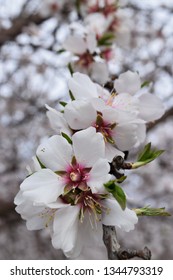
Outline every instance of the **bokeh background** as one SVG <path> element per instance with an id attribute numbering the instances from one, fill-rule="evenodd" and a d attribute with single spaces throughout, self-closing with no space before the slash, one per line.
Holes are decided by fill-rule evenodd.
<path id="1" fill-rule="evenodd" d="M 64 259 L 62 252 L 53 249 L 49 236 L 46 231 L 29 232 L 26 228 L 25 223 L 15 211 L 13 201 L 20 184 L 27 174 L 26 165 L 30 163 L 31 158 L 35 153 L 37 147 L 41 141 L 54 133 L 49 126 L 45 113 L 45 104 L 57 108 L 59 99 L 67 99 L 67 80 L 70 75 L 65 65 L 66 56 L 58 55 L 57 51 L 66 33 L 69 23 L 76 19 L 76 13 L 68 3 L 60 14 L 43 14 L 43 0 L 0 0 L 0 249 L 0 259 Z M 129 199 L 129 207 L 142 207 L 148 205 L 155 207 L 164 207 L 173 214 L 173 27 L 173 1 L 167 0 L 146 0 L 142 1 L 134 0 L 128 0 L 125 5 L 124 10 L 131 23 L 130 30 L 130 47 L 117 48 L 117 57 L 111 66 L 117 75 L 127 70 L 138 71 L 143 81 L 152 81 L 149 87 L 150 92 L 160 97 L 165 104 L 166 114 L 158 121 L 149 125 L 146 143 L 150 141 L 159 149 L 165 149 L 165 153 L 154 162 L 134 172 L 130 172 L 125 188 Z M 173 259 L 173 217 L 141 217 L 134 231 L 126 234 L 118 231 L 118 238 L 121 244 L 126 247 L 139 249 L 148 246 L 152 253 L 152 259 Z M 137 150 L 136 148 L 130 152 L 129 159 L 134 159 Z"/>

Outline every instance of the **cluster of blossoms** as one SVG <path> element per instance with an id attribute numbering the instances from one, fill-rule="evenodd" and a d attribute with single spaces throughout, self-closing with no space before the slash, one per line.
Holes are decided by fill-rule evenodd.
<path id="1" fill-rule="evenodd" d="M 118 5 L 117 1 L 111 1 L 105 0 L 103 1 L 89 1 L 85 2 L 81 1 L 79 6 L 80 16 L 85 19 L 83 21 L 79 20 L 72 23 L 69 27 L 69 33 L 62 45 L 62 49 L 70 53 L 69 61 L 73 70 L 87 74 L 95 81 L 101 84 L 107 82 L 109 75 L 109 62 L 114 60 L 116 56 L 116 43 L 124 47 L 128 45 L 130 40 L 129 24 L 127 18 L 127 16 L 122 9 L 118 9 Z"/>
<path id="2" fill-rule="evenodd" d="M 29 175 L 20 186 L 20 190 L 15 198 L 16 210 L 26 221 L 27 228 L 32 231 L 44 228 L 49 228 L 53 246 L 57 249 L 62 249 L 67 258 L 78 258 L 86 248 L 103 244 L 102 237 L 102 225 L 108 225 L 115 226 L 127 232 L 133 229 L 138 220 L 136 213 L 120 202 L 107 186 L 112 182 L 117 182 L 117 178 L 110 173 L 110 163 L 115 156 L 125 157 L 123 151 L 128 150 L 144 141 L 146 132 L 146 122 L 155 120 L 161 117 L 164 111 L 161 101 L 156 97 L 148 93 L 144 94 L 140 93 L 141 82 L 138 74 L 128 71 L 119 76 L 114 82 L 114 88 L 111 92 L 93 82 L 87 75 L 75 72 L 68 82 L 69 89 L 72 100 L 68 103 L 63 102 L 64 108 L 63 113 L 47 106 L 47 115 L 56 134 L 45 141 L 39 146 L 33 159 L 33 167 L 29 169 Z"/>
<path id="3" fill-rule="evenodd" d="M 40 4 L 40 10 L 39 12 L 42 17 L 46 17 L 55 16 L 59 15 L 61 11 L 65 10 L 70 4 L 73 8 L 75 1 L 75 0 L 68 1 L 66 0 L 42 0 Z"/>

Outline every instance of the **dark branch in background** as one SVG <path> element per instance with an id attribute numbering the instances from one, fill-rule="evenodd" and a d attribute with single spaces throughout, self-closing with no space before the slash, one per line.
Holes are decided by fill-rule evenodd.
<path id="1" fill-rule="evenodd" d="M 108 257 L 109 260 L 125 260 L 129 259 L 136 258 L 136 257 L 144 260 L 150 260 L 151 258 L 151 251 L 146 247 L 142 250 L 129 249 L 121 248 L 119 243 L 118 243 L 116 231 L 114 226 L 107 226 L 103 225 L 103 240 L 105 245 L 107 249 Z"/>
<path id="2" fill-rule="evenodd" d="M 9 213 L 14 212 L 15 206 L 13 202 L 8 202 L 1 200 L 0 201 L 0 215 L 1 219 L 3 217 L 5 217 L 9 215 Z"/>
<path id="3" fill-rule="evenodd" d="M 41 17 L 37 14 L 32 14 L 34 15 L 23 15 L 16 18 L 12 21 L 12 25 L 9 29 L 5 29 L 5 28 L 0 29 L 0 46 L 1 46 L 8 41 L 14 40 L 20 33 L 22 33 L 23 28 L 27 26 L 31 23 L 38 24 L 38 25 L 42 23 L 49 18 L 45 18 Z"/>

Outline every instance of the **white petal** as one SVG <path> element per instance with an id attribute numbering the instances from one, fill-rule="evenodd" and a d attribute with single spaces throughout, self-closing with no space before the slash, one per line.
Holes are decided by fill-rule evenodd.
<path id="1" fill-rule="evenodd" d="M 146 137 L 146 125 L 144 124 L 137 124 L 136 127 L 136 132 L 137 138 L 139 143 L 137 144 L 140 144 L 144 142 Z"/>
<path id="2" fill-rule="evenodd" d="M 42 169 L 42 170 L 35 173 L 30 176 L 24 180 L 24 181 L 21 185 L 21 191 L 23 192 L 23 196 L 34 203 L 48 203 L 55 202 L 58 196 L 59 197 L 63 192 L 64 187 L 60 176 L 56 175 L 55 173 L 48 169 Z"/>
<path id="3" fill-rule="evenodd" d="M 119 78 L 115 80 L 114 84 L 115 88 L 118 93 L 128 93 L 133 95 L 134 94 L 138 91 L 140 90 L 141 86 L 141 81 L 139 75 L 137 73 L 129 71 L 126 72 L 121 74 L 120 74 Z"/>
<path id="4" fill-rule="evenodd" d="M 136 126 L 135 124 L 127 123 L 129 124 L 118 125 L 115 127 L 114 132 L 113 138 L 115 141 L 116 146 L 121 150 L 124 151 L 131 149 L 137 142 L 136 130 Z"/>
<path id="5" fill-rule="evenodd" d="M 103 119 L 107 122 L 111 124 L 115 123 L 118 124 L 125 124 L 131 122 L 135 120 L 136 122 L 136 115 L 131 113 L 131 112 L 124 111 L 113 108 L 109 106 L 106 106 L 106 109 L 104 109 L 101 111 L 103 115 Z"/>
<path id="6" fill-rule="evenodd" d="M 95 84 L 97 88 L 98 96 L 99 97 L 105 101 L 107 101 L 108 98 L 110 98 L 110 92 L 109 91 L 98 84 Z"/>
<path id="7" fill-rule="evenodd" d="M 28 230 L 37 230 L 44 229 L 46 226 L 46 221 L 45 219 L 41 217 L 41 213 L 40 215 L 37 215 L 30 218 L 26 221 L 26 226 Z"/>
<path id="8" fill-rule="evenodd" d="M 98 83 L 101 84 L 103 84 L 107 82 L 109 78 L 109 72 L 108 67 L 105 63 L 101 62 L 93 62 L 91 66 L 91 75 L 90 73 L 92 80 L 93 80 Z"/>
<path id="9" fill-rule="evenodd" d="M 24 193 L 20 190 L 17 194 L 14 199 L 14 204 L 17 205 L 18 205 L 24 202 L 23 194 Z"/>
<path id="10" fill-rule="evenodd" d="M 77 99 L 87 99 L 95 97 L 98 97 L 97 89 L 96 86 L 87 75 L 79 73 L 74 73 L 72 78 L 69 79 L 68 84 L 69 88 L 72 92 L 76 100 Z"/>
<path id="11" fill-rule="evenodd" d="M 104 158 L 105 150 L 105 146 L 103 137 L 101 133 L 96 133 L 96 132 L 95 128 L 91 127 L 89 128 L 79 132 L 75 133 L 72 138 L 74 150 L 74 153 L 78 162 L 82 164 L 86 167 L 90 167 L 100 158 Z"/>
<path id="12" fill-rule="evenodd" d="M 44 143 L 39 146 L 36 153 L 40 161 L 48 168 L 49 168 L 54 171 L 63 170 L 65 170 L 67 166 L 71 161 L 72 155 L 72 148 L 70 144 L 68 143 L 66 139 L 61 136 L 59 136 L 55 135 L 46 140 Z"/>
<path id="13" fill-rule="evenodd" d="M 97 42 L 95 33 L 93 33 L 89 32 L 91 33 L 87 34 L 86 38 L 87 48 L 89 51 L 89 52 L 93 53 L 95 50 L 97 46 Z"/>
<path id="14" fill-rule="evenodd" d="M 48 109 L 47 113 L 46 113 L 49 120 L 52 128 L 56 131 L 56 134 L 61 134 L 63 132 L 67 134 L 69 136 L 73 135 L 72 134 L 72 132 L 70 128 L 69 128 L 67 123 L 62 113 L 59 112 L 47 105 L 46 106 L 47 110 Z"/>
<path id="15" fill-rule="evenodd" d="M 111 144 L 107 142 L 105 145 L 105 156 L 109 162 L 111 162 L 115 156 L 120 156 L 124 158 L 124 153 L 121 151 L 120 151 L 117 149 Z"/>
<path id="16" fill-rule="evenodd" d="M 93 193 L 102 193 L 106 192 L 104 185 L 104 183 L 108 182 L 111 178 L 112 177 L 109 173 L 110 169 L 110 166 L 107 160 L 103 159 L 100 158 L 93 166 L 89 174 L 89 179 L 87 182 L 87 183 L 90 187 Z"/>
<path id="17" fill-rule="evenodd" d="M 139 111 L 139 101 L 134 97 L 127 93 L 121 93 L 123 94 L 119 94 L 116 96 L 115 97 L 113 101 L 112 106 L 113 107 L 117 109 L 118 109 L 131 112 L 136 113 L 140 112 Z"/>
<path id="18" fill-rule="evenodd" d="M 64 42 L 62 46 L 68 51 L 69 51 L 75 54 L 80 54 L 78 55 L 85 53 L 86 49 L 87 51 L 87 47 L 86 43 L 82 37 L 78 35 L 69 35 L 65 41 Z"/>
<path id="19" fill-rule="evenodd" d="M 102 112 L 102 110 L 106 108 L 106 105 L 103 99 L 101 98 L 94 98 L 92 99 L 91 100 L 92 105 L 95 109 L 96 110 Z"/>
<path id="20" fill-rule="evenodd" d="M 28 172 L 29 176 L 30 175 L 35 172 L 41 170 L 41 167 L 39 162 L 36 156 L 33 156 L 32 159 L 31 164 L 26 166 L 26 168 Z"/>
<path id="21" fill-rule="evenodd" d="M 57 211 L 54 218 L 53 230 L 52 243 L 54 248 L 58 249 L 62 249 L 64 253 L 67 257 L 73 253 L 75 256 L 75 249 L 77 241 L 78 226 L 79 222 L 79 207 L 77 206 L 68 206 L 68 207 L 57 210 Z"/>
<path id="22" fill-rule="evenodd" d="M 102 221 L 104 225 L 115 226 L 116 226 L 127 232 L 134 229 L 134 225 L 137 223 L 138 219 L 134 211 L 131 210 L 126 207 L 125 210 L 122 210 L 120 206 L 116 200 L 114 199 L 106 199 L 102 201 L 104 202 L 103 203 L 106 208 L 110 209 L 110 212 L 107 214 L 103 212 Z"/>
<path id="23" fill-rule="evenodd" d="M 25 199 L 23 203 L 19 205 L 15 208 L 16 212 L 20 214 L 22 218 L 26 220 L 27 221 L 26 224 L 28 230 L 38 230 L 44 228 L 45 228 L 46 222 L 45 218 L 42 214 L 44 211 L 45 213 L 45 207 L 34 207 L 32 203 L 26 199 Z"/>
<path id="24" fill-rule="evenodd" d="M 159 98 L 151 94 L 144 94 L 139 97 L 140 103 L 139 109 L 140 111 L 139 117 L 140 117 L 146 121 L 153 121 L 159 119 L 164 113 L 165 112 L 163 104 Z"/>
<path id="25" fill-rule="evenodd" d="M 79 223 L 79 227 L 78 238 L 77 247 L 79 242 L 80 250 L 77 251 L 81 253 L 80 254 L 77 258 L 78 259 L 106 259 L 107 257 L 107 253 L 106 248 L 103 242 L 103 236 L 102 223 L 101 221 L 97 222 L 97 224 L 95 228 L 91 228 L 91 219 L 86 210 L 84 217 L 83 223 Z M 82 244 L 82 251 L 81 248 L 81 242 Z"/>
<path id="26" fill-rule="evenodd" d="M 75 100 L 65 106 L 64 115 L 70 127 L 75 130 L 83 129 L 87 128 L 93 124 L 95 122 L 97 114 L 95 109 L 94 109 L 89 101 L 85 100 Z"/>

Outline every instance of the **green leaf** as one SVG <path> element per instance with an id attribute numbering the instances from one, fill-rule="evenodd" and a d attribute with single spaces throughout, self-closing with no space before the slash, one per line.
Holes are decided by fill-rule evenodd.
<path id="1" fill-rule="evenodd" d="M 115 181 L 110 181 L 105 184 L 104 185 L 107 191 L 112 194 L 119 204 L 121 207 L 123 211 L 126 207 L 126 196 L 124 192 L 121 187 L 116 184 L 115 185 Z"/>
<path id="2" fill-rule="evenodd" d="M 39 163 L 41 168 L 44 169 L 47 167 L 42 163 L 38 157 L 37 155 L 36 157 Z"/>
<path id="3" fill-rule="evenodd" d="M 70 89 L 69 92 L 69 94 L 72 101 L 76 99 L 75 98 L 72 93 Z"/>
<path id="4" fill-rule="evenodd" d="M 146 206 L 142 208 L 136 208 L 131 210 L 134 210 L 138 217 L 139 216 L 171 216 L 171 214 L 167 212 L 166 212 L 164 207 L 162 208 L 151 208 L 150 206 Z"/>
<path id="5" fill-rule="evenodd" d="M 56 52 L 59 54 L 60 54 L 66 51 L 65 49 L 61 49 Z"/>
<path id="6" fill-rule="evenodd" d="M 68 104 L 67 103 L 63 101 L 58 102 L 64 107 Z"/>
<path id="7" fill-rule="evenodd" d="M 70 62 L 67 66 L 69 70 L 71 75 L 74 73 L 71 63 Z"/>
<path id="8" fill-rule="evenodd" d="M 115 39 L 115 35 L 112 33 L 111 32 L 107 33 L 103 34 L 103 35 L 98 41 L 98 46 L 104 46 L 102 45 L 106 46 L 110 46 L 112 44 L 112 40 Z"/>
<path id="9" fill-rule="evenodd" d="M 121 183 L 125 181 L 127 177 L 127 176 L 124 175 L 122 176 L 118 179 L 116 179 L 117 184 L 118 183 Z"/>
<path id="10" fill-rule="evenodd" d="M 141 88 L 149 86 L 151 82 L 149 81 L 145 81 L 141 84 Z"/>
<path id="11" fill-rule="evenodd" d="M 72 144 L 72 140 L 71 139 L 68 135 L 63 132 L 60 134 L 66 139 L 69 144 Z"/>
<path id="12" fill-rule="evenodd" d="M 165 150 L 161 150 L 151 149 L 151 143 L 148 143 L 144 148 L 142 152 L 140 153 L 138 157 L 137 162 L 133 163 L 132 165 L 132 169 L 135 169 L 147 164 L 155 159 L 161 155 L 164 151 Z"/>

